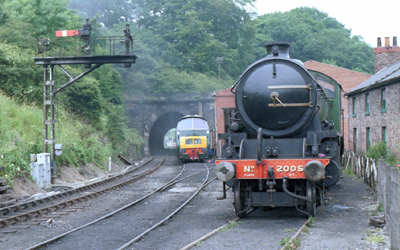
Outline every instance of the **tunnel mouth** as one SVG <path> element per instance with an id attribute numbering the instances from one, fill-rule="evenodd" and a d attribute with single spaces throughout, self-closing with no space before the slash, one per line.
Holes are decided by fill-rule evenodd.
<path id="1" fill-rule="evenodd" d="M 149 149 L 150 155 L 154 156 L 155 155 L 169 155 L 176 154 L 176 150 L 168 150 L 164 149 L 164 137 L 169 130 L 176 127 L 177 123 L 183 116 L 180 112 L 169 112 L 160 116 L 154 123 L 150 130 L 148 142 Z"/>

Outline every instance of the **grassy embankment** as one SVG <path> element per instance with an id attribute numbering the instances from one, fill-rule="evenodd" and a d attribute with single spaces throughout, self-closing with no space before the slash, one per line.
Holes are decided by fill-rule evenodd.
<path id="1" fill-rule="evenodd" d="M 15 177 L 23 177 L 30 178 L 30 154 L 37 154 L 43 152 L 43 110 L 39 108 L 23 104 L 19 104 L 0 93 L 0 178 L 5 178 L 10 185 Z M 100 166 L 106 166 L 107 158 L 113 154 L 113 150 L 111 145 L 102 131 L 97 131 L 88 125 L 75 121 L 65 110 L 56 109 L 56 119 L 58 122 L 56 125 L 56 137 L 57 143 L 63 144 L 63 155 L 57 158 L 57 165 L 80 166 L 92 162 Z"/>

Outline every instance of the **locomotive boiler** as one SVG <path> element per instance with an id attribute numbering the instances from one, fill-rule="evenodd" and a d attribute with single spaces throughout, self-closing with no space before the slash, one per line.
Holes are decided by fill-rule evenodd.
<path id="1" fill-rule="evenodd" d="M 334 124 L 331 120 L 339 120 L 341 107 L 333 107 L 332 104 L 340 105 L 340 101 L 335 103 L 327 92 L 330 91 L 316 81 L 300 61 L 291 59 L 289 55 L 290 42 L 266 43 L 267 56 L 255 62 L 246 69 L 232 89 L 235 94 L 236 109 L 229 113 L 229 130 L 219 135 L 219 140 L 223 140 L 220 158 L 216 160 L 216 177 L 223 182 L 223 190 L 225 198 L 226 185 L 232 187 L 234 195 L 234 206 L 237 216 L 244 217 L 250 208 L 259 207 L 295 207 L 298 211 L 315 216 L 317 206 L 323 202 L 323 194 L 325 189 L 335 184 L 339 178 L 339 166 L 343 143 L 339 124 Z M 339 93 L 336 98 L 341 98 Z"/>

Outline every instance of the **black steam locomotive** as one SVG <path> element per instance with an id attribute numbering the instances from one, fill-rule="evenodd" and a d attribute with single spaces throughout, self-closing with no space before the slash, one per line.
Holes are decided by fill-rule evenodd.
<path id="1" fill-rule="evenodd" d="M 240 77 L 236 84 L 232 88 L 235 94 L 236 108 L 229 115 L 229 130 L 219 136 L 219 140 L 224 140 L 220 159 L 216 160 L 216 177 L 223 182 L 224 198 L 226 190 L 225 184 L 233 188 L 234 196 L 234 206 L 237 216 L 244 217 L 250 208 L 259 207 L 294 207 L 301 212 L 315 216 L 317 206 L 323 202 L 324 189 L 335 184 L 339 178 L 339 166 L 343 145 L 340 124 L 334 124 L 331 120 L 340 120 L 340 102 L 332 98 L 340 98 L 340 93 L 334 96 L 327 93 L 337 90 L 327 88 L 317 82 L 300 61 L 291 59 L 289 55 L 290 42 L 266 43 L 267 57 L 253 63 Z"/>

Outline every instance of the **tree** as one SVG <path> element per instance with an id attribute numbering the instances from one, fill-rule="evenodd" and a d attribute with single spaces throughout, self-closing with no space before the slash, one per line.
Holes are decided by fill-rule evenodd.
<path id="1" fill-rule="evenodd" d="M 249 1 L 217 0 L 190 0 L 146 1 L 143 0 L 136 3 L 142 7 L 137 10 L 141 17 L 137 21 L 138 26 L 146 29 L 150 29 L 161 38 L 159 45 L 160 55 L 163 61 L 181 70 L 194 71 L 213 75 L 217 75 L 217 71 L 218 65 L 216 61 L 216 57 L 224 57 L 224 69 L 227 74 L 236 78 L 239 74 L 250 62 L 253 58 L 249 52 L 251 49 L 249 46 L 255 34 L 255 29 L 250 24 L 250 15 L 243 6 Z"/>
<path id="2" fill-rule="evenodd" d="M 114 24 L 118 24 L 122 22 L 129 22 L 133 21 L 133 9 L 136 1 L 128 0 L 112 0 L 114 1 L 106 0 L 88 0 L 84 1 L 78 0 L 71 0 L 69 4 L 69 8 L 74 9 L 78 12 L 81 17 L 93 19 L 91 18 L 97 17 L 99 22 L 103 24 L 108 28 L 112 28 Z"/>
<path id="3" fill-rule="evenodd" d="M 68 0 L 50 1 L 52 0 L 20 0 L 18 1 L 4 1 L 3 10 L 6 14 L 7 18 L 7 24 L 4 25 L 10 29 L 18 27 L 21 28 L 14 31 L 25 37 L 21 42 L 25 41 L 27 37 L 39 38 L 42 37 L 54 37 L 55 31 L 62 29 L 69 29 L 76 28 L 78 24 L 81 25 L 81 20 L 74 13 L 74 12 L 67 9 Z"/>
<path id="4" fill-rule="evenodd" d="M 314 8 L 297 8 L 288 12 L 268 14 L 259 17 L 254 21 L 257 28 L 257 40 L 256 45 L 260 47 L 263 43 L 273 41 L 284 41 L 291 42 L 291 57 L 306 61 L 311 59 L 322 62 L 327 62 L 337 66 L 369 73 L 373 73 L 373 56 L 372 49 L 358 36 L 351 36 L 351 31 L 346 29 L 343 24 L 339 23 L 337 20 Z M 257 49 L 257 56 L 261 57 L 265 56 L 265 50 Z"/>

